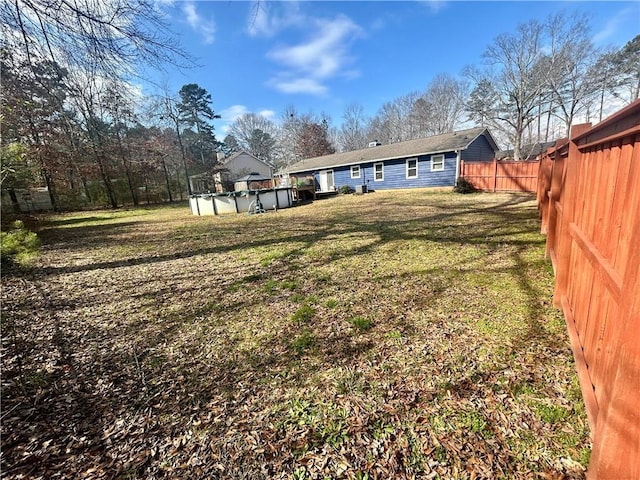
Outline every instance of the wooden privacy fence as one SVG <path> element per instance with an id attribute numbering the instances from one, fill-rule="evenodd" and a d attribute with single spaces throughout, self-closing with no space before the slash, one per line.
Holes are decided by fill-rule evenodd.
<path id="1" fill-rule="evenodd" d="M 480 190 L 495 192 L 536 192 L 538 176 L 539 161 L 499 161 L 495 159 L 491 162 L 470 162 L 461 160 L 460 175 Z"/>
<path id="2" fill-rule="evenodd" d="M 570 140 L 559 141 L 541 157 L 537 195 L 542 221 L 542 231 L 547 234 L 547 253 L 552 261 L 556 277 L 554 303 L 563 310 L 575 359 L 592 435 L 593 445 L 587 479 L 640 479 L 640 100 L 592 128 L 589 124 L 573 126 Z"/>

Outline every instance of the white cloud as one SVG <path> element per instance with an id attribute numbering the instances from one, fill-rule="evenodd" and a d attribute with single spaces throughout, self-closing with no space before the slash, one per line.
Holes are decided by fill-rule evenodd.
<path id="1" fill-rule="evenodd" d="M 442 0 L 422 0 L 422 3 L 426 5 L 432 14 L 436 14 L 445 7 L 445 6 L 447 2 Z"/>
<path id="2" fill-rule="evenodd" d="M 275 111 L 271 110 L 262 110 L 257 113 L 267 119 L 273 118 L 275 115 Z"/>
<path id="3" fill-rule="evenodd" d="M 284 29 L 293 26 L 302 26 L 305 21 L 305 17 L 301 14 L 298 2 L 294 1 L 290 1 L 278 4 L 261 0 L 253 0 L 248 16 L 247 27 L 247 32 L 252 36 L 258 36 L 271 37 L 278 33 Z"/>
<path id="4" fill-rule="evenodd" d="M 267 53 L 268 58 L 284 66 L 285 70 L 269 82 L 277 89 L 285 93 L 308 93 L 316 95 L 327 93 L 326 81 L 337 76 L 345 76 L 346 68 L 353 60 L 349 52 L 350 43 L 364 34 L 361 28 L 343 14 L 333 19 L 318 19 L 310 20 L 308 25 L 312 30 L 310 37 L 306 42 L 291 46 L 278 46 Z M 354 69 L 348 70 L 348 76 L 353 77 Z"/>
<path id="5" fill-rule="evenodd" d="M 249 112 L 245 105 L 232 105 L 232 106 L 222 110 L 219 113 L 221 117 L 221 120 L 228 123 L 232 123 L 234 121 L 239 117 Z"/>
<path id="6" fill-rule="evenodd" d="M 216 28 L 213 18 L 206 20 L 199 14 L 193 1 L 188 1 L 183 4 L 182 9 L 186 21 L 192 29 L 202 36 L 203 43 L 209 44 L 214 43 Z"/>
<path id="7" fill-rule="evenodd" d="M 326 86 L 320 83 L 316 80 L 312 78 L 277 78 L 270 81 L 271 86 L 284 93 L 291 94 L 297 94 L 304 93 L 302 94 L 322 95 L 326 94 L 328 90 Z"/>
<path id="8" fill-rule="evenodd" d="M 227 134 L 230 127 L 233 122 L 244 114 L 251 113 L 245 105 L 233 105 L 218 112 L 221 116 L 220 121 L 223 124 L 218 128 L 224 136 Z M 268 119 L 275 117 L 275 111 L 268 109 L 264 109 L 256 113 Z"/>
<path id="9" fill-rule="evenodd" d="M 617 32 L 619 25 L 625 21 L 629 16 L 631 14 L 633 14 L 633 9 L 629 8 L 626 8 L 620 11 L 607 21 L 603 28 L 600 31 L 596 32 L 592 39 L 595 44 L 602 44 L 613 35 Z"/>

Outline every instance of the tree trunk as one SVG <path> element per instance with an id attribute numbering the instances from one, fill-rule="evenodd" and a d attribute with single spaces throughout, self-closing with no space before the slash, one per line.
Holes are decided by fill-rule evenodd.
<path id="1" fill-rule="evenodd" d="M 169 199 L 169 203 L 173 203 L 173 201 L 170 183 L 170 179 L 166 165 L 164 158 L 161 158 L 161 162 L 167 188 L 167 191 Z"/>
<path id="2" fill-rule="evenodd" d="M 185 153 L 184 148 L 181 137 L 178 125 L 176 121 L 176 132 L 180 149 L 182 160 L 185 176 L 187 191 L 188 196 L 190 196 L 192 192 L 191 189 L 188 172 Z"/>
<path id="3" fill-rule="evenodd" d="M 136 192 L 131 173 L 129 165 L 130 163 L 127 158 L 127 154 L 124 147 L 120 134 L 120 130 L 116 130 L 116 135 L 118 146 L 119 151 L 120 149 L 120 154 L 125 173 L 133 204 L 136 208 L 139 204 L 139 200 Z"/>
<path id="4" fill-rule="evenodd" d="M 47 169 L 42 166 L 41 172 L 44 178 L 53 211 L 55 212 L 59 211 L 59 207 L 56 198 L 53 181 Z M 41 164 L 45 163 L 41 159 Z"/>
<path id="5" fill-rule="evenodd" d="M 18 201 L 16 193 L 14 189 L 9 187 L 8 191 L 14 213 L 22 213 L 20 205 Z"/>
<path id="6" fill-rule="evenodd" d="M 107 174 L 102 161 L 97 152 L 95 152 L 97 157 L 97 161 L 102 180 L 107 194 L 110 205 L 113 209 L 118 208 L 118 204 L 116 195 L 110 180 Z"/>
<path id="7" fill-rule="evenodd" d="M 46 167 L 42 152 L 43 143 L 41 141 L 40 136 L 33 120 L 29 115 L 28 119 L 31 130 L 32 139 L 38 150 L 38 159 L 42 176 L 45 182 L 53 211 L 58 211 L 58 207 L 54 190 L 54 184 L 51 175 Z"/>

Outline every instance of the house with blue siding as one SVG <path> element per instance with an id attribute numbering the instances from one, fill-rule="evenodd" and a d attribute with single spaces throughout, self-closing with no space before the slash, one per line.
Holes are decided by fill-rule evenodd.
<path id="1" fill-rule="evenodd" d="M 499 148 L 487 128 L 480 127 L 386 145 L 373 142 L 369 148 L 305 159 L 288 167 L 287 171 L 291 177 L 314 176 L 317 192 L 332 192 L 346 185 L 357 191 L 385 189 L 454 186 L 460 174 L 460 161 L 492 161 Z"/>

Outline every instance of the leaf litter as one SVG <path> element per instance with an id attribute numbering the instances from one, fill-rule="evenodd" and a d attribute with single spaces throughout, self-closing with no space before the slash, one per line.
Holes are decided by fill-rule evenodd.
<path id="1" fill-rule="evenodd" d="M 551 305 L 553 275 L 546 261 L 534 201 L 527 195 L 456 195 L 426 191 L 400 191 L 338 197 L 259 216 L 193 217 L 183 208 L 148 208 L 129 212 L 69 214 L 39 218 L 37 226 L 44 245 L 36 266 L 28 271 L 2 272 L 2 476 L 6 478 L 218 478 L 222 479 L 507 478 L 583 478 L 590 447 L 585 415 L 562 317 Z M 368 327 L 354 329 L 354 318 Z"/>

